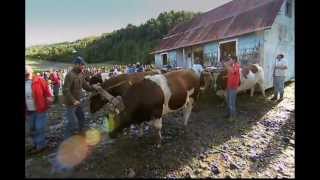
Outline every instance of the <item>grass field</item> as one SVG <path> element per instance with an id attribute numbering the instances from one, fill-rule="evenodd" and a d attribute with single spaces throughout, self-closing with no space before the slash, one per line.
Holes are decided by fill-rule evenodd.
<path id="1" fill-rule="evenodd" d="M 33 69 L 33 70 L 37 72 L 39 71 L 43 71 L 53 69 L 62 69 L 67 68 L 73 65 L 70 63 L 55 62 L 43 60 L 33 59 L 26 59 L 26 64 L 30 65 Z M 109 62 L 105 63 L 97 63 L 87 64 L 87 66 L 93 66 L 97 67 L 102 66 L 109 66 L 113 64 L 113 62 Z"/>

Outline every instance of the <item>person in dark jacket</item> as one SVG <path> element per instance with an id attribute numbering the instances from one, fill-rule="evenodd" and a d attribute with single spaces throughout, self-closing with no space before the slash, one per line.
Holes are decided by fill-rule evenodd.
<path id="1" fill-rule="evenodd" d="M 85 67 L 85 62 L 83 58 L 79 56 L 74 61 L 74 66 L 72 70 L 71 71 L 67 73 L 63 86 L 63 90 L 64 102 L 65 105 L 67 110 L 65 115 L 67 120 L 67 123 L 64 136 L 67 138 L 73 135 L 76 131 L 81 132 L 83 131 L 85 118 L 84 119 L 84 114 L 81 106 L 80 105 L 80 97 L 82 89 L 82 88 L 88 91 L 93 91 L 94 89 L 88 83 L 84 78 L 83 71 Z M 78 128 L 77 126 L 78 123 Z"/>

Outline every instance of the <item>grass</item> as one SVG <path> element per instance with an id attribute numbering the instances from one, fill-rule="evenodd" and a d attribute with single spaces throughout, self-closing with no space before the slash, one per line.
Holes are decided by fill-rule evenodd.
<path id="1" fill-rule="evenodd" d="M 51 69 L 55 69 L 66 68 L 73 65 L 71 63 L 53 62 L 44 60 L 34 59 L 26 59 L 25 63 L 33 68 L 33 70 L 37 72 L 39 71 L 43 71 Z M 86 65 L 90 67 L 91 66 L 99 67 L 104 66 L 111 66 L 112 64 L 116 64 L 116 62 L 109 62 L 105 63 L 93 63 Z"/>

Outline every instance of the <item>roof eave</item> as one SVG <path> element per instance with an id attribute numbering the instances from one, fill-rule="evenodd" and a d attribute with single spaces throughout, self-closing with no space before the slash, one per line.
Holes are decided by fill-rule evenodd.
<path id="1" fill-rule="evenodd" d="M 267 26 L 265 27 L 256 29 L 252 31 L 242 32 L 243 33 L 234 34 L 230 36 L 226 36 L 218 39 L 214 39 L 202 41 L 194 43 L 188 44 L 181 46 L 179 46 L 167 49 L 163 49 L 151 52 L 150 54 L 155 54 L 164 52 L 169 51 L 175 50 L 177 49 L 184 48 L 196 45 L 205 44 L 203 43 L 208 43 L 212 42 L 226 39 L 235 37 L 247 34 L 252 33 L 259 31 L 268 30 L 266 29 L 271 29 L 272 26 Z"/>

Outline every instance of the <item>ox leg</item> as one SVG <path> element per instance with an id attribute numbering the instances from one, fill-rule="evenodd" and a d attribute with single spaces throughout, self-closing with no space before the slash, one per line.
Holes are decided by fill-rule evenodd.
<path id="1" fill-rule="evenodd" d="M 259 82 L 258 84 L 261 90 L 263 97 L 265 97 L 265 90 L 264 86 L 262 82 Z"/>
<path id="2" fill-rule="evenodd" d="M 194 102 L 193 98 L 190 98 L 189 101 L 186 106 L 183 113 L 184 115 L 183 114 L 184 118 L 184 125 L 187 126 L 188 122 L 192 109 L 193 105 L 193 100 Z"/>
<path id="3" fill-rule="evenodd" d="M 139 127 L 139 132 L 138 136 L 139 138 L 143 136 L 144 132 L 143 125 L 142 123 Z"/>
<path id="4" fill-rule="evenodd" d="M 153 122 L 153 126 L 154 126 L 157 132 L 157 147 L 159 148 L 161 145 L 161 141 L 162 137 L 161 134 L 162 122 L 162 118 L 158 118 L 160 119 L 155 119 Z"/>
<path id="5" fill-rule="evenodd" d="M 224 101 L 222 102 L 221 107 L 227 106 L 228 105 L 227 101 L 228 102 L 227 96 L 227 92 L 226 90 L 223 94 Z"/>
<path id="6" fill-rule="evenodd" d="M 250 96 L 253 97 L 255 89 L 255 86 L 253 86 L 250 90 Z"/>

